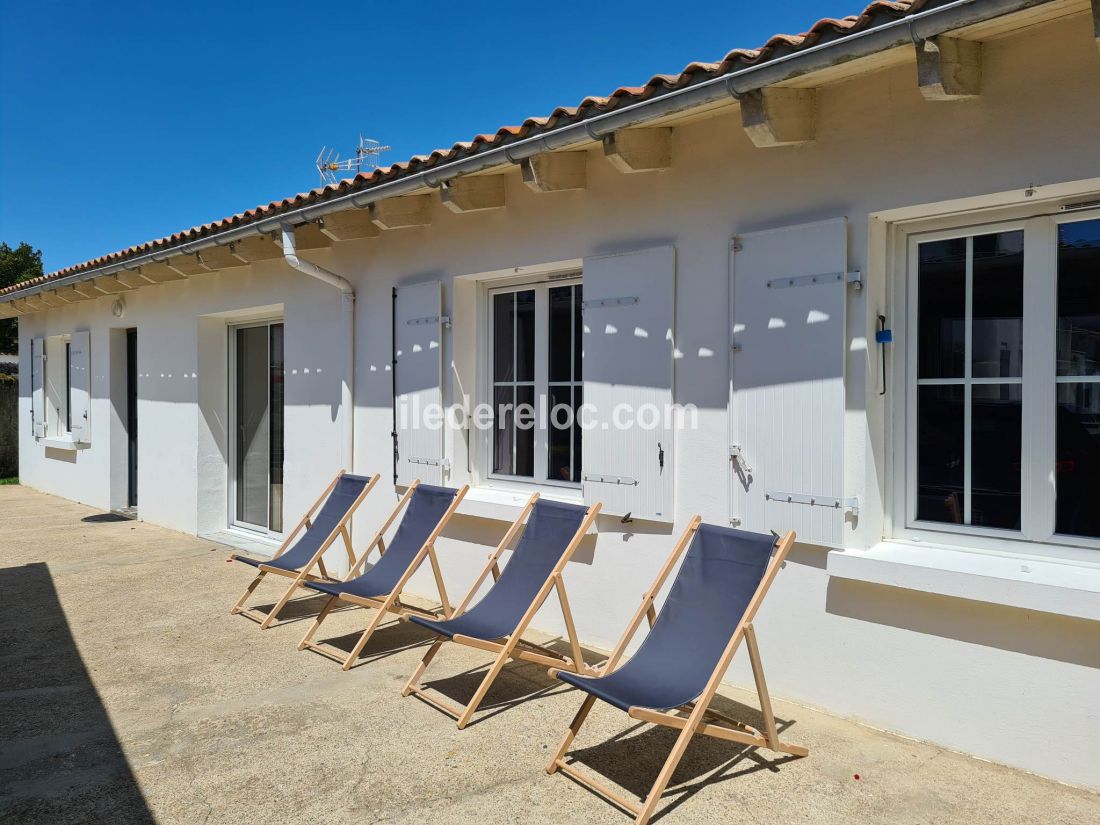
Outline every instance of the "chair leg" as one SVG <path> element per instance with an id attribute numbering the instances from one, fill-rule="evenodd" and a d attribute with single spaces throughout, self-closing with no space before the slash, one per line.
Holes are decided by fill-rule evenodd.
<path id="1" fill-rule="evenodd" d="M 564 756 L 584 723 L 596 700 L 595 695 L 589 694 L 585 699 L 570 725 L 557 750 L 546 768 L 547 774 L 554 774 L 558 768 L 558 763 Z"/>
<path id="2" fill-rule="evenodd" d="M 507 645 L 501 651 L 472 698 L 457 721 L 457 726 L 460 730 L 464 729 L 491 686 L 509 659 L 513 645 Z"/>
<path id="3" fill-rule="evenodd" d="M 265 571 L 260 571 L 246 589 L 244 593 L 230 611 L 231 615 L 242 612 L 243 605 L 255 590 L 259 584 L 268 573 Z"/>
<path id="4" fill-rule="evenodd" d="M 648 795 L 635 821 L 635 825 L 646 825 L 654 813 L 664 791 L 669 783 L 695 732 L 694 726 L 690 724 L 683 728 L 672 750 Z"/>
<path id="5" fill-rule="evenodd" d="M 442 638 L 438 638 L 430 647 L 403 689 L 402 696 L 407 697 L 412 694 L 415 688 L 419 686 L 419 681 L 435 656 L 443 644 L 446 640 Z"/>
<path id="6" fill-rule="evenodd" d="M 261 630 L 268 629 L 275 620 L 277 616 L 289 601 L 293 595 L 300 586 L 304 576 L 298 576 L 291 584 L 283 595 L 260 625 Z"/>
<path id="7" fill-rule="evenodd" d="M 338 597 L 332 595 L 326 604 L 298 645 L 297 650 L 304 650 L 310 643 L 317 630 L 338 602 Z"/>
<path id="8" fill-rule="evenodd" d="M 376 610 L 376 615 L 366 629 L 361 635 L 358 641 L 349 653 L 342 666 L 342 670 L 346 671 L 353 667 L 360 653 L 387 614 L 388 610 L 381 608 Z"/>

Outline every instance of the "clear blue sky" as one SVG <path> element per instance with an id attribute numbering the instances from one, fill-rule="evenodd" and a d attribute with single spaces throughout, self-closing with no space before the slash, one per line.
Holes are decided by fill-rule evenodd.
<path id="1" fill-rule="evenodd" d="M 820 17 L 857 13 L 864 0 L 652 2 L 463 3 L 459 2 L 218 2 L 0 0 L 0 242 L 28 242 L 42 249 L 48 271 L 218 218 L 317 186 L 314 158 L 324 143 L 350 155 L 361 132 L 394 147 L 383 159 L 389 163 L 533 117 L 624 85 L 639 85 L 655 73 L 674 73 L 693 60 L 716 60 L 734 47 L 755 47 L 775 32 L 799 33 Z"/>

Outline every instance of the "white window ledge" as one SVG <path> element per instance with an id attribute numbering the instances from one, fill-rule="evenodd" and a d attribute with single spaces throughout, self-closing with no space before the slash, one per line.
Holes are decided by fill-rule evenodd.
<path id="1" fill-rule="evenodd" d="M 836 550 L 828 552 L 827 573 L 832 576 L 1002 605 L 1100 621 L 1100 563 L 1057 561 L 974 550 L 893 541 L 883 542 L 866 550 Z"/>
<path id="2" fill-rule="evenodd" d="M 90 445 L 88 443 L 75 441 L 68 437 L 60 437 L 56 438 L 38 438 L 38 444 L 46 448 L 71 451 L 87 449 Z"/>
<path id="3" fill-rule="evenodd" d="M 473 487 L 466 494 L 457 512 L 464 515 L 511 522 L 518 517 L 535 489 L 525 492 L 488 487 Z M 540 497 L 575 504 L 583 504 L 580 490 L 556 489 L 549 491 L 545 488 L 539 488 Z"/>

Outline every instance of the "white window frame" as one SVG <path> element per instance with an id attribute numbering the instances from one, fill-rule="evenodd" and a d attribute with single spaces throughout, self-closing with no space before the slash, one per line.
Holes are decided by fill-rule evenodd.
<path id="1" fill-rule="evenodd" d="M 482 385 L 481 401 L 495 410 L 494 391 L 497 385 L 494 375 L 494 321 L 493 304 L 496 295 L 531 290 L 535 291 L 535 373 L 533 382 L 505 382 L 518 385 L 533 384 L 536 418 L 534 430 L 534 476 L 530 477 L 495 473 L 492 469 L 497 421 L 483 434 L 479 466 L 481 478 L 486 480 L 487 486 L 506 490 L 533 491 L 541 488 L 550 490 L 553 494 L 570 493 L 580 494 L 582 483 L 547 478 L 548 460 L 548 429 L 539 426 L 543 405 L 549 402 L 549 292 L 552 288 L 583 284 L 583 273 L 576 266 L 561 271 L 549 273 L 535 280 L 511 280 L 505 284 L 487 283 L 483 296 L 485 335 L 481 338 L 485 343 L 481 364 L 485 378 Z M 583 387 L 583 380 L 570 382 L 574 387 Z"/>
<path id="2" fill-rule="evenodd" d="M 1053 483 L 1056 453 L 1055 406 L 1056 366 L 1057 271 L 1057 229 L 1060 224 L 1099 219 L 1100 209 L 1060 211 L 1060 203 L 1081 200 L 1078 196 L 1028 206 L 1022 201 L 996 209 L 957 213 L 950 216 L 893 225 L 892 274 L 887 280 L 896 348 L 887 352 L 888 367 L 892 367 L 888 420 L 890 429 L 886 481 L 887 507 L 885 533 L 889 538 L 1070 560 L 1097 562 L 1100 539 L 1055 534 L 1055 496 Z M 1019 531 L 922 521 L 915 519 L 917 489 L 916 420 L 918 352 L 917 305 L 917 245 L 923 242 L 1017 230 L 1024 230 L 1024 275 L 1023 366 L 1021 378 L 970 379 L 971 383 L 1020 384 L 1022 397 L 1021 432 L 1021 527 Z M 957 380 L 920 379 L 920 384 L 963 383 Z M 968 345 L 970 324 L 967 320 Z"/>

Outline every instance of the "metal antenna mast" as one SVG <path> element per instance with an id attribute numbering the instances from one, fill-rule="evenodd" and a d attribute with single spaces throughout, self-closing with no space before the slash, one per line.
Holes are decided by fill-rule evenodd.
<path id="1" fill-rule="evenodd" d="M 355 158 L 341 159 L 339 154 L 335 150 L 325 146 L 318 155 L 315 164 L 322 185 L 331 184 L 336 184 L 341 176 L 338 172 L 353 172 L 358 175 L 364 168 L 373 169 L 379 166 L 379 155 L 393 147 L 381 145 L 378 141 L 360 136 Z"/>

